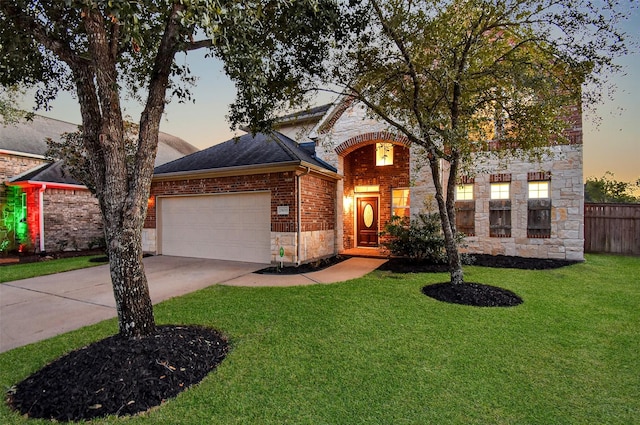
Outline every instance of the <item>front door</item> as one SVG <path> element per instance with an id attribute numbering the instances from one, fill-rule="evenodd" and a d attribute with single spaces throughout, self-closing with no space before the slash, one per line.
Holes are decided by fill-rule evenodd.
<path id="1" fill-rule="evenodd" d="M 357 198 L 357 245 L 363 247 L 378 247 L 378 197 L 365 197 L 363 198 Z"/>

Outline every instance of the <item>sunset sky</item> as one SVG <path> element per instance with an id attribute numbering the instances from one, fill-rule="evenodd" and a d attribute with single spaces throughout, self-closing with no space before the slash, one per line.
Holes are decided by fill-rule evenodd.
<path id="1" fill-rule="evenodd" d="M 637 50 L 633 53 L 619 60 L 625 72 L 614 77 L 617 89 L 612 98 L 597 108 L 596 115 L 585 113 L 583 117 L 584 145 L 584 177 L 602 177 L 606 171 L 613 172 L 617 181 L 634 181 L 640 177 L 640 54 Z M 205 148 L 229 139 L 233 136 L 225 118 L 229 105 L 235 97 L 235 88 L 223 72 L 219 61 L 204 57 L 204 53 L 195 51 L 179 58 L 179 62 L 187 60 L 194 75 L 200 76 L 195 92 L 195 103 L 180 104 L 175 100 L 167 106 L 165 116 L 161 125 L 161 130 L 179 137 L 201 149 Z M 62 94 L 49 111 L 38 111 L 39 114 L 74 123 L 80 123 L 79 105 L 69 94 Z M 636 40 L 640 40 L 640 15 L 636 9 L 624 26 L 624 30 Z M 140 109 L 137 105 L 129 105 L 126 113 L 137 119 Z M 23 106 L 30 110 L 30 99 L 25 99 Z M 332 99 L 327 97 L 324 102 Z"/>

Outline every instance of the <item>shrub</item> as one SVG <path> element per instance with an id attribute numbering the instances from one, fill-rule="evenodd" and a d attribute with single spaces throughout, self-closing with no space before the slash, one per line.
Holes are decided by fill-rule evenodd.
<path id="1" fill-rule="evenodd" d="M 445 244 L 444 237 L 442 233 L 439 215 L 436 213 L 419 213 L 410 219 L 396 216 L 392 217 L 391 221 L 385 224 L 384 231 L 379 234 L 382 236 L 387 236 L 389 238 L 382 241 L 382 245 L 390 251 L 392 255 L 406 257 L 413 259 L 429 261 L 440 263 L 446 261 Z"/>

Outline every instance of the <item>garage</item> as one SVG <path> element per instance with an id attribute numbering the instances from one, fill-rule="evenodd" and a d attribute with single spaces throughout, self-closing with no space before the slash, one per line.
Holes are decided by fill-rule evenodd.
<path id="1" fill-rule="evenodd" d="M 270 214 L 271 196 L 269 192 L 251 192 L 247 193 L 218 194 L 191 196 L 158 197 L 159 252 L 164 255 L 265 263 L 270 263 Z"/>

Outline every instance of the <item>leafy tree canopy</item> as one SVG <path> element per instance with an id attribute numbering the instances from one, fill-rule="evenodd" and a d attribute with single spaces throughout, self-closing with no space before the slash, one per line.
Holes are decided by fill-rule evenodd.
<path id="1" fill-rule="evenodd" d="M 633 194 L 640 190 L 640 178 L 634 182 L 624 182 L 616 180 L 612 172 L 606 172 L 601 178 L 591 177 L 587 178 L 585 185 L 585 202 L 604 203 L 640 203 L 640 197 Z"/>
<path id="2" fill-rule="evenodd" d="M 90 186 L 97 196 L 102 214 L 121 334 L 130 337 L 148 336 L 156 330 L 142 259 L 142 233 L 158 141 L 159 123 L 166 103 L 170 98 L 191 99 L 195 82 L 187 63 L 176 64 L 175 53 L 203 49 L 223 60 L 226 72 L 236 84 L 239 93 L 229 115 L 232 126 L 246 125 L 254 132 L 267 128 L 279 112 L 301 102 L 318 72 L 330 40 L 340 37 L 338 9 L 332 0 L 148 0 L 143 2 L 124 0 L 2 0 L 0 6 L 0 85 L 4 87 L 36 88 L 36 104 L 44 109 L 60 90 L 72 91 L 78 99 L 82 118 L 81 134 L 67 135 L 68 147 L 81 144 L 83 161 L 89 165 Z M 144 108 L 133 133 L 123 116 L 122 101 L 128 97 L 140 101 Z"/>
<path id="3" fill-rule="evenodd" d="M 613 0 L 596 3 L 580 0 L 368 0 L 345 6 L 345 15 L 354 22 L 362 23 L 335 52 L 329 65 L 331 82 L 354 100 L 364 103 L 372 116 L 381 118 L 391 130 L 407 137 L 413 144 L 422 147 L 424 156 L 431 169 L 453 282 L 462 282 L 462 271 L 456 244 L 454 189 L 462 172 L 473 173 L 478 153 L 507 154 L 531 157 L 555 142 L 565 142 L 568 136 L 565 130 L 575 123 L 568 120 L 574 110 L 597 103 L 610 75 L 619 69 L 614 60 L 626 51 L 625 35 L 617 29 L 618 22 L 624 18 L 626 2 Z M 448 173 L 447 185 L 440 182 Z"/>

